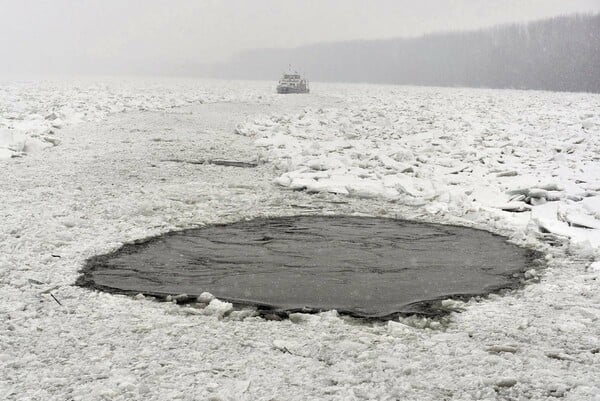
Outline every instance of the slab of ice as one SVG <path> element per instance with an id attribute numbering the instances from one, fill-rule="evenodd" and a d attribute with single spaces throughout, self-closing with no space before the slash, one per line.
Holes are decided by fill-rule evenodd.
<path id="1" fill-rule="evenodd" d="M 240 123 L 237 129 L 239 133 L 255 138 L 255 144 L 263 149 L 267 159 L 280 170 L 280 177 L 274 181 L 280 186 L 310 192 L 332 192 L 366 199 L 379 198 L 409 205 L 421 205 L 427 213 L 448 213 L 459 216 L 475 212 L 476 219 L 499 219 L 499 225 L 520 223 L 526 230 L 528 218 L 507 217 L 507 212 L 532 216 L 539 228 L 579 241 L 588 239 L 595 244 L 599 207 L 597 199 L 600 188 L 600 162 L 597 156 L 600 146 L 572 120 L 567 106 L 561 105 L 549 112 L 540 97 L 534 101 L 539 108 L 531 111 L 527 124 L 508 107 L 515 99 L 497 100 L 504 110 L 502 114 L 487 115 L 472 111 L 477 103 L 467 96 L 451 103 L 426 92 L 419 102 L 409 102 L 381 92 L 371 97 L 356 97 L 343 103 L 343 107 L 307 108 L 301 114 L 273 115 Z M 549 203 L 557 204 L 552 215 L 533 212 Z M 314 171 L 328 172 L 327 178 L 313 175 Z M 457 110 L 472 110 L 466 114 L 452 114 Z M 598 119 L 595 115 L 584 120 L 596 123 Z"/>

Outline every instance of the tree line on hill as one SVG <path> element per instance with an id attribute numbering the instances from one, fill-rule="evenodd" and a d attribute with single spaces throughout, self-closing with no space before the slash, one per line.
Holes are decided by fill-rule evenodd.
<path id="1" fill-rule="evenodd" d="M 338 42 L 312 45 L 291 49 L 258 49 L 241 53 L 227 62 L 200 68 L 202 74 L 220 78 L 257 79 L 276 80 L 288 64 L 295 66 L 311 80 L 330 82 L 363 82 L 392 84 L 530 89 L 558 91 L 579 91 L 600 93 L 600 14 L 565 16 L 523 24 L 514 24 L 473 31 L 430 34 L 416 38 Z"/>

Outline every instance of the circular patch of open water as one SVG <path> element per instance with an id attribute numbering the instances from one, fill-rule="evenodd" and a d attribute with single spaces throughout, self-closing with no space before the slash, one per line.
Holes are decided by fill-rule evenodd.
<path id="1" fill-rule="evenodd" d="M 488 232 L 464 227 L 422 223 L 393 219 L 346 216 L 295 216 L 289 217 L 265 218 L 174 232 L 127 245 L 112 253 L 89 259 L 77 284 L 113 292 L 161 296 L 181 294 L 196 296 L 206 291 L 224 300 L 279 311 L 313 311 L 333 309 L 356 316 L 381 318 L 403 313 L 427 313 L 430 301 L 442 298 L 483 294 L 517 285 L 521 272 L 531 267 L 534 252 L 507 242 L 505 238 Z"/>

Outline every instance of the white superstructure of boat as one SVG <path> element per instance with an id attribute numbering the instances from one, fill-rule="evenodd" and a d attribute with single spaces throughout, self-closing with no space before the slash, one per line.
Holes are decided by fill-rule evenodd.
<path id="1" fill-rule="evenodd" d="M 292 73 L 284 73 L 277 86 L 277 93 L 283 94 L 296 93 L 309 93 L 309 82 L 296 72 Z"/>

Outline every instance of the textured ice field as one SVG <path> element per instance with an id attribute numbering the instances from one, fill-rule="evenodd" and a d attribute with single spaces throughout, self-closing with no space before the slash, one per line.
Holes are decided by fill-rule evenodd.
<path id="1" fill-rule="evenodd" d="M 584 94 L 348 85 L 314 85 L 313 95 L 275 96 L 271 84 L 240 82 L 83 80 L 79 82 L 1 82 L 0 87 L 0 285 L 0 398 L 11 400 L 173 399 L 196 400 L 317 400 L 330 399 L 491 400 L 600 399 L 600 196 L 600 96 Z M 365 323 L 328 312 L 317 315 L 294 315 L 287 321 L 267 321 L 215 299 L 204 309 L 93 292 L 72 285 L 86 257 L 116 249 L 122 243 L 179 228 L 258 217 L 303 213 L 360 214 L 462 224 L 487 229 L 547 253 L 548 268 L 528 272 L 529 283 L 520 290 L 462 303 L 447 300 L 445 307 L 461 311 L 441 320 L 410 318 L 388 323 Z M 255 169 L 175 162 L 171 159 L 260 161 Z"/>

